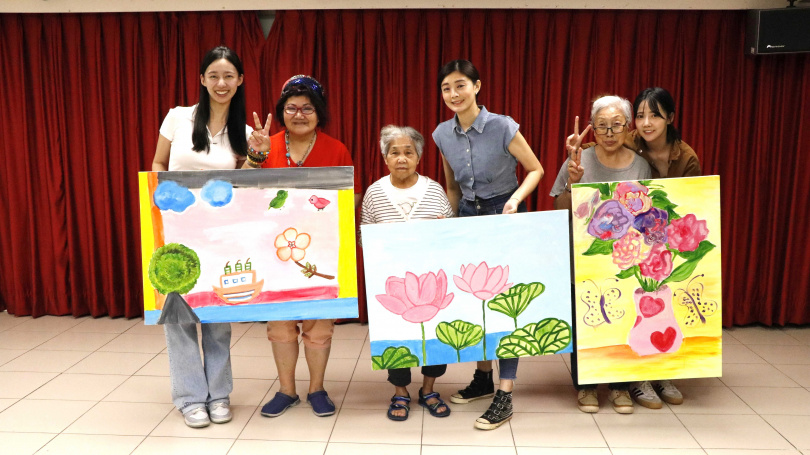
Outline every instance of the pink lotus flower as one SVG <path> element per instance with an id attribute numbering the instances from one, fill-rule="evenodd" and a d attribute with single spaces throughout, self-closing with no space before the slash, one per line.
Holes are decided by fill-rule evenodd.
<path id="1" fill-rule="evenodd" d="M 376 296 L 377 300 L 388 310 L 395 314 L 400 315 L 408 322 L 420 323 L 430 320 L 442 309 L 448 306 L 454 298 L 454 293 L 447 294 L 447 279 L 443 270 L 439 270 L 438 275 L 431 272 L 417 276 L 410 272 L 406 272 L 406 278 L 390 277 L 386 280 L 386 294 Z"/>
<path id="2" fill-rule="evenodd" d="M 684 217 L 679 219 L 673 220 L 667 229 L 667 234 L 669 246 L 681 252 L 686 251 L 694 251 L 699 245 L 701 241 L 705 240 L 708 234 L 707 221 L 703 220 L 698 221 L 694 214 L 689 214 Z"/>
<path id="3" fill-rule="evenodd" d="M 471 293 L 478 298 L 482 300 L 486 300 L 490 299 L 511 287 L 512 283 L 506 283 L 508 278 L 509 270 L 508 266 L 504 267 L 498 266 L 490 269 L 484 261 L 477 266 L 470 264 L 466 266 L 461 266 L 461 276 L 454 276 L 454 282 L 458 288 L 465 292 Z"/>
<path id="4" fill-rule="evenodd" d="M 636 182 L 622 182 L 617 185 L 614 196 L 633 216 L 649 211 L 652 207 L 652 200 L 647 194 L 649 190 L 647 187 Z"/>
<path id="5" fill-rule="evenodd" d="M 650 251 L 644 240 L 644 236 L 634 228 L 630 228 L 625 236 L 615 242 L 614 241 L 612 254 L 613 262 L 623 270 L 627 269 L 642 262 L 646 258 Z"/>
<path id="6" fill-rule="evenodd" d="M 649 256 L 644 261 L 639 264 L 639 268 L 642 275 L 658 281 L 662 281 L 670 275 L 673 269 L 672 254 L 663 244 L 655 244 L 650 252 Z"/>

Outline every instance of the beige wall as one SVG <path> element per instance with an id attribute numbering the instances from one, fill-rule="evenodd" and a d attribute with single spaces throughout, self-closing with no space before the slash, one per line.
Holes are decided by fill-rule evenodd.
<path id="1" fill-rule="evenodd" d="M 528 8 L 551 9 L 726 9 L 732 10 L 749 9 L 781 8 L 787 6 L 787 0 L 667 0 L 663 1 L 639 0 L 443 0 L 436 1 L 418 0 L 284 0 L 98 0 L 0 0 L 0 12 L 112 12 L 135 11 L 184 11 L 207 10 L 265 10 L 288 9 L 293 5 L 296 9 L 420 8 Z M 809 6 L 806 0 L 803 6 Z"/>

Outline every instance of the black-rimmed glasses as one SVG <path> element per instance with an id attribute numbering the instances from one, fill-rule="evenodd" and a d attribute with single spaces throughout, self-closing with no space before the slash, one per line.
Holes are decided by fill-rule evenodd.
<path id="1" fill-rule="evenodd" d="M 610 127 L 604 126 L 593 126 L 594 133 L 600 135 L 606 135 L 609 129 L 613 134 L 615 134 L 623 132 L 627 124 L 620 124 L 614 125 Z"/>

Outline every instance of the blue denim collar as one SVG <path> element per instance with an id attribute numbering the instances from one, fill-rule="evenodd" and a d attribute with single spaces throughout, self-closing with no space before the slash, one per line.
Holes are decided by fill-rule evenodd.
<path id="1" fill-rule="evenodd" d="M 471 128 L 475 129 L 479 134 L 483 133 L 485 125 L 487 121 L 489 114 L 486 108 L 482 105 L 478 105 L 481 111 L 472 125 Z M 454 130 L 458 133 L 462 134 L 465 133 L 461 127 L 456 114 L 454 117 L 454 124 L 455 122 Z"/>

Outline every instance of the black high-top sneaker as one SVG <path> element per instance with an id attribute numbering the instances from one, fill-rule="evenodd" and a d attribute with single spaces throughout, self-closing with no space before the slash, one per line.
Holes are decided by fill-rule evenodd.
<path id="1" fill-rule="evenodd" d="M 472 381 L 465 389 L 461 390 L 457 393 L 450 396 L 450 401 L 453 403 L 463 404 L 471 402 L 478 399 L 492 397 L 494 394 L 493 371 L 486 372 L 476 369 L 474 373 L 474 377 Z"/>
<path id="2" fill-rule="evenodd" d="M 513 411 L 512 404 L 512 393 L 503 391 L 499 389 L 495 395 L 489 409 L 480 417 L 475 421 L 474 427 L 483 430 L 491 430 L 497 428 L 507 421 L 511 419 Z"/>

